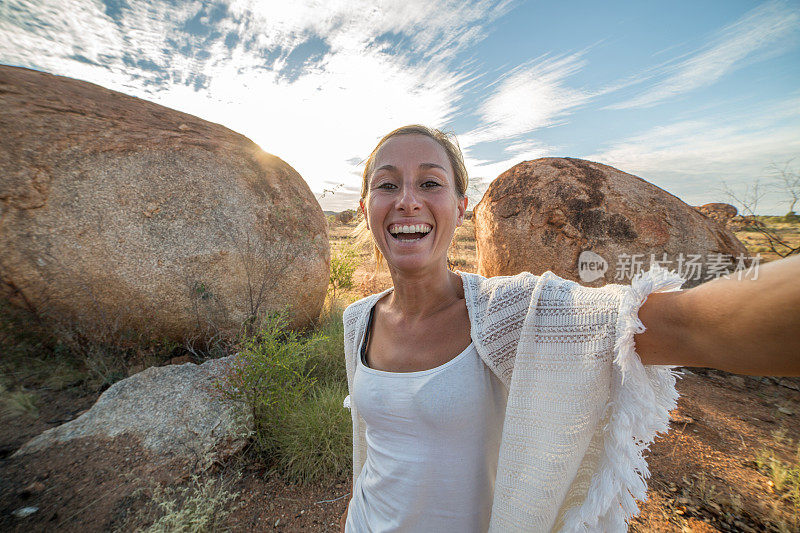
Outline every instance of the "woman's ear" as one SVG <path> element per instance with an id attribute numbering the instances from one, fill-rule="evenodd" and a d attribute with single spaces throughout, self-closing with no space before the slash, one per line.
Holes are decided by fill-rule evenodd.
<path id="1" fill-rule="evenodd" d="M 458 211 L 456 225 L 457 227 L 462 225 L 465 215 L 468 202 L 468 198 L 466 196 L 459 200 L 458 205 Z"/>
<path id="2" fill-rule="evenodd" d="M 364 216 L 365 224 L 366 224 L 366 228 L 369 229 L 369 224 L 366 211 L 365 205 L 363 199 L 359 199 L 359 207 Z"/>

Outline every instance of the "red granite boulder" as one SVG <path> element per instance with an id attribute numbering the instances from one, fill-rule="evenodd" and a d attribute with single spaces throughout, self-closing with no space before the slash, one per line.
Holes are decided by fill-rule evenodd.
<path id="1" fill-rule="evenodd" d="M 738 211 L 736 207 L 730 204 L 724 203 L 709 203 L 695 208 L 700 211 L 700 212 L 716 221 L 723 226 L 727 227 L 729 223 L 738 213 Z"/>
<path id="2" fill-rule="evenodd" d="M 748 265 L 746 248 L 733 234 L 668 192 L 640 178 L 606 165 L 574 158 L 544 158 L 519 163 L 493 181 L 474 211 L 479 273 L 485 276 L 511 275 L 524 271 L 539 274 L 549 270 L 560 276 L 591 286 L 601 286 L 607 283 L 628 283 L 637 272 L 647 269 L 652 259 L 688 278 L 684 288 L 693 286 L 735 269 L 738 257 Z"/>
<path id="3" fill-rule="evenodd" d="M 217 331 L 234 331 L 247 316 L 288 308 L 292 326 L 301 327 L 317 319 L 326 294 L 330 254 L 325 216 L 306 182 L 287 162 L 265 152 L 247 138 L 220 125 L 85 82 L 21 68 L 0 66 L 0 223 L 0 296 L 40 314 L 75 322 L 89 337 L 106 338 L 109 328 L 179 341 Z"/>

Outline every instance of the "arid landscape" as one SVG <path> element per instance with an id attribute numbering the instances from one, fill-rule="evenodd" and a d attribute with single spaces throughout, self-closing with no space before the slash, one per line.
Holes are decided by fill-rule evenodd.
<path id="1" fill-rule="evenodd" d="M 304 484 L 289 482 L 254 444 L 193 476 L 194 465 L 179 462 L 159 467 L 138 447 L 119 436 L 110 441 L 78 439 L 19 457 L 11 456 L 27 440 L 86 411 L 110 384 L 147 367 L 202 361 L 197 352 L 176 346 L 170 353 L 153 351 L 123 356 L 78 357 L 54 351 L 45 338 L 18 332 L 19 321 L 31 319 L 7 308 L 0 328 L 2 421 L 0 447 L 0 529 L 6 531 L 337 531 L 339 518 L 350 495 L 349 472 Z M 691 368 L 677 384 L 682 397 L 672 416 L 670 433 L 657 439 L 649 454 L 649 498 L 631 524 L 631 531 L 687 532 L 740 531 L 799 531 L 800 523 L 800 379 L 759 378 Z M 332 263 L 348 257 L 354 269 L 351 284 L 338 279 L 335 295 L 331 292 L 325 306 L 331 310 L 316 327 L 328 333 L 327 356 L 342 377 L 344 362 L 338 321 L 343 305 L 390 286 L 391 280 L 385 269 L 376 273 L 368 248 L 354 248 L 351 233 L 357 221 L 343 222 L 328 216 Z M 454 269 L 476 271 L 475 239 L 471 220 L 458 230 L 449 258 Z M 737 231 L 737 238 L 766 262 L 776 258 L 756 231 Z M 777 218 L 764 221 L 795 245 L 800 244 L 800 223 L 782 223 Z M 349 461 L 350 442 L 346 436 L 339 451 Z"/>
<path id="2" fill-rule="evenodd" d="M 800 0 L 644 2 L 543 2 L 519 0 L 336 1 L 0 0 L 0 533 L 111 533 L 342 532 L 350 500 L 350 530 L 496 531 L 800 533 L 800 29 Z"/>

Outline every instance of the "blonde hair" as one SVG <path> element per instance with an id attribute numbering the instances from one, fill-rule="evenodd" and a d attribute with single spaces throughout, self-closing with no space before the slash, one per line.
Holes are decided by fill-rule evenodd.
<path id="1" fill-rule="evenodd" d="M 363 173 L 360 200 L 366 200 L 369 190 L 369 179 L 373 171 L 376 155 L 381 146 L 388 140 L 396 136 L 417 134 L 426 136 L 434 140 L 445 150 L 452 167 L 457 194 L 462 198 L 466 196 L 468 185 L 468 175 L 461 150 L 454 133 L 447 133 L 437 129 L 418 124 L 413 124 L 400 127 L 387 134 L 380 140 L 367 159 Z M 352 233 L 358 244 L 362 244 L 371 242 L 377 270 L 382 262 L 383 257 L 372 236 L 371 231 L 367 228 L 366 213 L 358 209 L 360 220 Z"/>

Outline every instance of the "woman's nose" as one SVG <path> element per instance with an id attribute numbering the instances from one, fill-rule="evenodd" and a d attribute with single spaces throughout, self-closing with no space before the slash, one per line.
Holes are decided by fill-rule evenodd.
<path id="1" fill-rule="evenodd" d="M 418 209 L 422 206 L 421 205 L 413 188 L 414 187 L 404 187 L 402 192 L 398 200 L 397 208 L 401 210 L 408 211 Z"/>

